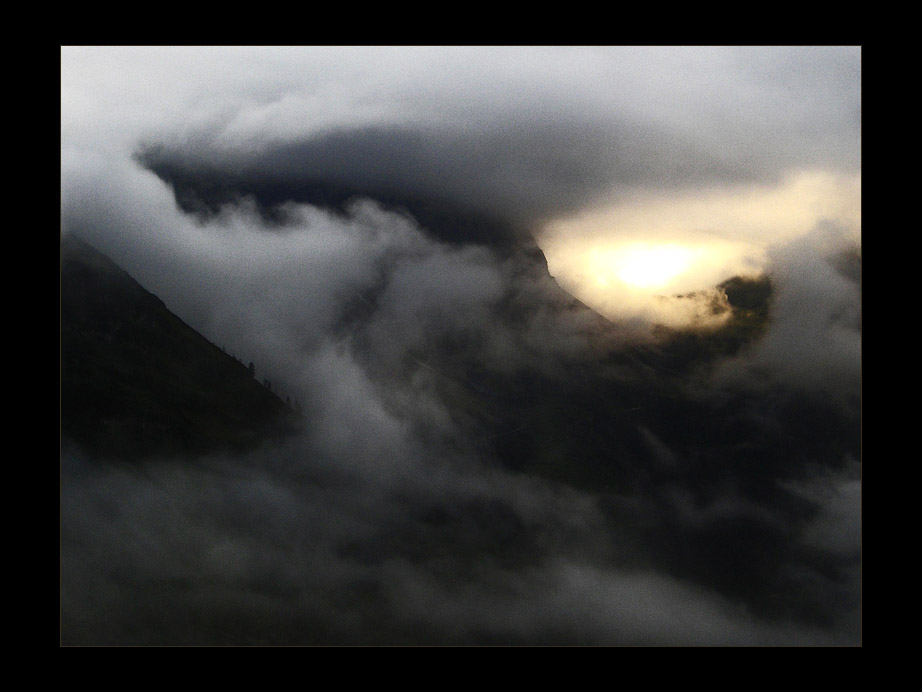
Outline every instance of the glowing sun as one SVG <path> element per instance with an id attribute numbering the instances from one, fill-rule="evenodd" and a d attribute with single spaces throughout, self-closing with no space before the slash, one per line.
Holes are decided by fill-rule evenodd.
<path id="1" fill-rule="evenodd" d="M 696 251 L 690 247 L 674 244 L 645 244 L 637 243 L 610 250 L 593 252 L 591 260 L 593 266 L 592 271 L 595 275 L 599 284 L 608 285 L 613 278 L 630 287 L 641 289 L 657 289 L 666 287 L 669 283 L 689 270 L 694 263 Z"/>

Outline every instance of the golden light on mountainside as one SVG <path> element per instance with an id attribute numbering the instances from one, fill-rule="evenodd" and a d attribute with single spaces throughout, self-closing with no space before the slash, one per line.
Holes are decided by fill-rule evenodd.
<path id="1" fill-rule="evenodd" d="M 751 276 L 759 273 L 765 263 L 764 252 L 755 245 L 711 237 L 697 237 L 690 235 L 688 239 L 663 242 L 643 241 L 632 238 L 599 243 L 589 238 L 575 239 L 562 248 L 550 244 L 546 251 L 550 270 L 562 287 L 605 316 L 614 319 L 663 324 L 677 328 L 694 324 L 700 327 L 715 326 L 720 322 L 710 308 L 714 286 L 735 275 Z"/>
<path id="2" fill-rule="evenodd" d="M 695 308 L 687 294 L 706 291 L 735 275 L 754 275 L 766 271 L 771 250 L 824 227 L 854 244 L 860 243 L 860 175 L 840 175 L 819 171 L 801 171 L 772 185 L 744 186 L 726 190 L 715 189 L 673 195 L 644 193 L 545 226 L 538 241 L 546 256 L 550 272 L 566 290 L 609 318 L 637 318 L 648 323 L 663 323 L 678 327 L 693 322 L 700 324 L 702 311 Z"/>

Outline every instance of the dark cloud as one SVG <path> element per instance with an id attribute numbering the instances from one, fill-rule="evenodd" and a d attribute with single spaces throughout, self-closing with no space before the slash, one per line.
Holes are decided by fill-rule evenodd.
<path id="1" fill-rule="evenodd" d="M 410 89 L 384 69 L 377 98 L 399 112 L 381 114 L 375 124 L 341 112 L 333 122 L 290 122 L 292 109 L 313 103 L 307 84 L 272 106 L 247 97 L 221 118 L 175 127 L 162 123 L 137 152 L 138 160 L 173 185 L 180 203 L 188 210 L 213 211 L 223 203 L 250 195 L 268 209 L 291 200 L 340 208 L 354 196 L 368 196 L 408 210 L 442 240 L 502 242 L 510 234 L 536 231 L 542 223 L 639 190 L 682 190 L 777 181 L 790 169 L 821 166 L 854 172 L 858 165 L 860 52 L 855 49 L 802 49 L 614 49 L 597 51 L 510 52 L 511 70 L 494 72 L 495 84 L 471 83 L 468 68 L 457 65 L 444 73 L 422 75 L 442 80 L 443 102 L 434 104 L 423 88 Z M 530 56 L 539 66 L 553 56 L 563 62 L 539 85 L 526 65 Z M 421 52 L 421 66 L 450 56 Z M 485 88 L 497 101 L 487 104 L 476 90 Z M 490 60 L 491 51 L 473 52 L 469 58 Z M 673 80 L 684 73 L 689 82 L 677 85 Z M 559 75 L 569 65 L 582 70 Z M 362 93 L 358 103 L 367 104 L 370 98 Z M 728 83 L 713 82 L 720 74 Z"/>
<path id="2" fill-rule="evenodd" d="M 634 325 L 607 323 L 558 288 L 530 236 L 544 221 L 639 192 L 738 186 L 809 166 L 856 170 L 858 49 L 637 49 L 409 49 L 323 50 L 177 49 L 171 62 L 159 50 L 67 49 L 62 54 L 62 227 L 93 242 L 207 338 L 248 360 L 305 408 L 305 431 L 290 442 L 246 455 L 209 457 L 191 465 L 164 458 L 134 469 L 101 465 L 68 448 L 62 459 L 62 635 L 65 643 L 428 644 L 854 644 L 860 642 L 860 248 L 843 248 L 830 225 L 772 250 L 770 321 L 761 340 L 695 369 L 656 342 L 637 343 Z"/>
<path id="3" fill-rule="evenodd" d="M 138 161 L 172 185 L 181 206 L 188 211 L 215 213 L 222 205 L 251 195 L 268 212 L 290 201 L 326 206 L 340 210 L 355 197 L 371 197 L 394 208 L 404 208 L 440 239 L 452 242 L 504 242 L 535 229 L 542 221 L 575 211 L 598 200 L 613 188 L 626 190 L 654 184 L 680 186 L 752 182 L 756 174 L 740 162 L 709 152 L 697 151 L 670 132 L 633 123 L 603 124 L 578 117 L 574 122 L 493 124 L 475 132 L 444 128 L 372 127 L 341 129 L 316 134 L 308 140 L 274 144 L 242 154 L 205 139 L 144 147 L 137 152 Z"/>

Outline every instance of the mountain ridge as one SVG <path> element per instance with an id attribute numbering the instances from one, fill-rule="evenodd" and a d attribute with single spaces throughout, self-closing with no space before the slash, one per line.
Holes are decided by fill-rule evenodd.
<path id="1" fill-rule="evenodd" d="M 121 267 L 73 233 L 61 239 L 61 442 L 74 443 L 98 456 L 125 459 L 137 459 L 176 454 L 195 456 L 224 449 L 243 450 L 294 430 L 297 415 L 274 394 L 254 380 L 247 366 L 228 354 L 173 314 L 160 298 L 146 290 Z"/>

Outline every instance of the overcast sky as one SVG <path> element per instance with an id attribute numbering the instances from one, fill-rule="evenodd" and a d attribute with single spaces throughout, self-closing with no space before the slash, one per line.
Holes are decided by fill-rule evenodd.
<path id="1" fill-rule="evenodd" d="M 538 238 L 560 283 L 609 316 L 621 315 L 641 297 L 613 275 L 603 252 L 637 241 L 684 243 L 697 257 L 673 282 L 655 287 L 665 293 L 705 288 L 735 273 L 763 269 L 768 246 L 811 232 L 819 222 L 834 221 L 852 244 L 860 237 L 860 49 L 856 47 L 616 47 L 113 48 L 69 47 L 62 49 L 62 153 L 64 194 L 94 166 L 125 166 L 124 176 L 139 177 L 130 156 L 154 147 L 161 162 L 200 174 L 236 175 L 254 189 L 283 179 L 294 184 L 322 180 L 362 192 L 441 200 L 491 214 Z"/>
<path id="2" fill-rule="evenodd" d="M 142 141 L 193 144 L 214 154 L 236 159 L 279 143 L 302 142 L 331 131 L 394 130 L 417 135 L 436 145 L 434 151 L 411 154 L 433 166 L 440 160 L 454 164 L 445 181 L 419 182 L 435 188 L 448 184 L 456 195 L 463 181 L 495 204 L 522 213 L 559 213 L 580 202 L 638 190 L 779 182 L 783 175 L 811 169 L 856 174 L 860 166 L 860 48 L 658 48 L 654 47 L 456 48 L 62 48 L 62 139 L 65 146 L 126 153 Z M 525 179 L 498 184 L 503 174 L 515 170 Z M 563 190 L 541 185 L 573 177 Z M 538 194 L 552 198 L 543 203 L 534 198 Z"/>
<path id="3" fill-rule="evenodd" d="M 638 554 L 607 544 L 604 501 L 551 482 L 482 467 L 469 452 L 444 442 L 460 437 L 458 422 L 424 366 L 408 372 L 406 353 L 423 351 L 439 333 L 465 334 L 484 363 L 497 372 L 548 368 L 584 352 L 579 325 L 547 311 L 547 285 L 522 275 L 491 247 L 538 242 L 558 283 L 614 321 L 628 343 L 658 321 L 680 326 L 695 316 L 656 296 L 709 289 L 736 274 L 769 273 L 774 285 L 773 320 L 765 339 L 687 387 L 709 407 L 745 392 L 751 402 L 731 414 L 785 441 L 793 411 L 818 405 L 836 425 L 856 419 L 860 369 L 860 283 L 842 260 L 860 251 L 861 52 L 859 47 L 140 47 L 62 47 L 62 233 L 76 232 L 102 250 L 206 337 L 240 356 L 304 404 L 311 429 L 284 450 L 266 457 L 219 459 L 194 469 L 160 466 L 143 479 L 125 471 L 90 470 L 68 459 L 63 515 L 66 550 L 70 617 L 88 637 L 105 628 L 100 613 L 118 613 L 115 639 L 129 639 L 140 610 L 132 584 L 191 584 L 179 599 L 214 622 L 236 612 L 262 637 L 280 630 L 293 637 L 314 625 L 331 641 L 414 640 L 615 643 L 852 643 L 860 590 L 858 461 L 836 449 L 814 454 L 808 474 L 771 476 L 769 486 L 802 499 L 810 512 L 775 506 L 729 479 L 702 490 L 685 478 L 606 500 L 648 527 L 668 523 L 678 534 L 729 520 L 785 544 L 784 583 L 796 585 L 790 619 L 764 618 L 716 587 L 689 579 L 702 556 L 668 570 L 669 540 Z M 682 467 L 685 460 L 663 443 L 664 427 L 636 429 L 654 463 Z M 443 545 L 483 545 L 495 550 L 467 580 L 444 575 L 470 568 L 460 556 L 440 553 Z M 483 527 L 497 525 L 527 542 L 527 568 L 505 564 L 503 541 Z M 512 296 L 529 316 L 523 323 L 496 323 L 496 306 Z M 648 278 L 675 258 L 677 269 L 650 284 L 619 263 L 636 257 Z M 343 584 L 366 595 L 367 610 L 344 603 Z M 101 583 L 94 581 L 100 555 L 116 564 Z M 174 192 L 178 180 L 213 205 Z M 163 621 L 151 631 L 182 632 L 182 622 Z M 285 212 L 274 221 L 265 214 L 271 204 Z M 373 295 L 374 311 L 355 311 Z M 433 506 L 449 519 L 432 522 Z"/>

